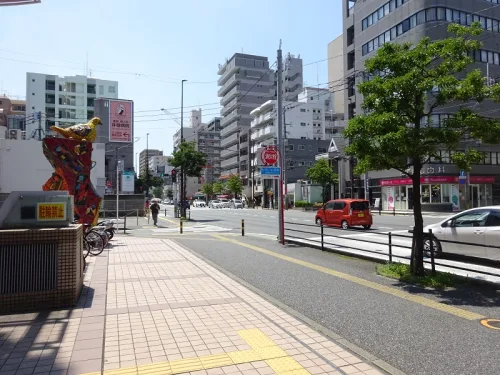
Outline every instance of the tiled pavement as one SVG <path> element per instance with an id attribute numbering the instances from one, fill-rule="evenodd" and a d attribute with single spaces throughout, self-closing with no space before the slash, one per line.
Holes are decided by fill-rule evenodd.
<path id="1" fill-rule="evenodd" d="M 0 316 L 0 375 L 47 374 L 71 375 L 103 372 L 110 375 L 131 374 L 254 374 L 258 375 L 327 374 L 382 374 L 371 366 L 336 344 L 207 264 L 173 241 L 150 238 L 117 237 L 111 250 L 92 260 L 86 273 L 86 286 L 79 305 L 71 310 L 42 313 Z"/>

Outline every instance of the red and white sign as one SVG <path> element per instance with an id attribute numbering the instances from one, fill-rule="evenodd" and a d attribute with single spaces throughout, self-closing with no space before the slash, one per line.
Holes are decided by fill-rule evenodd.
<path id="1" fill-rule="evenodd" d="M 260 158 L 263 166 L 264 165 L 271 166 L 277 164 L 279 160 L 279 154 L 277 149 L 273 147 L 266 147 L 262 148 L 260 154 Z"/>
<path id="2" fill-rule="evenodd" d="M 112 186 L 112 182 L 108 180 L 106 183 L 106 187 L 109 188 L 113 187 Z"/>
<path id="3" fill-rule="evenodd" d="M 434 183 L 438 184 L 442 183 L 447 184 L 455 184 L 459 182 L 459 176 L 423 176 L 419 179 L 421 184 L 429 184 Z M 394 178 L 396 179 L 381 180 L 380 183 L 381 186 L 393 186 L 408 185 L 412 185 L 412 181 L 411 178 Z M 491 184 L 495 182 L 495 176 L 470 176 L 470 184 Z"/>
<path id="4" fill-rule="evenodd" d="M 109 142 L 122 142 L 127 143 L 132 142 L 132 134 L 133 130 L 132 125 L 132 120 L 133 112 L 132 107 L 133 105 L 131 101 L 115 100 L 109 100 Z"/>

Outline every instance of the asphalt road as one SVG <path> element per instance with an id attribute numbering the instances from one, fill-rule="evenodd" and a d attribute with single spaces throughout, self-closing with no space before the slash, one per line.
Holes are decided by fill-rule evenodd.
<path id="1" fill-rule="evenodd" d="M 256 233 L 276 236 L 278 233 L 278 210 L 248 209 L 225 209 L 191 208 L 191 218 L 199 223 L 205 223 L 232 229 L 236 230 L 240 230 L 241 226 L 241 220 L 245 220 L 245 231 L 249 233 Z M 310 211 L 306 212 L 294 210 L 287 210 L 285 213 L 285 228 L 287 228 L 287 234 L 298 235 L 297 233 L 293 234 L 291 229 L 299 229 L 312 234 L 319 234 L 320 230 L 314 223 L 315 211 Z M 406 232 L 413 223 L 413 217 L 406 216 L 374 215 L 374 224 L 369 232 Z M 445 216 L 424 216 L 424 225 L 431 224 L 440 221 Z M 340 229 L 328 228 L 328 231 L 343 231 Z M 171 215 L 172 209 L 167 207 L 167 214 Z M 298 236 L 307 237 L 311 237 L 305 233 Z M 300 227 L 293 224 L 303 224 Z"/>
<path id="2" fill-rule="evenodd" d="M 409 286 L 375 275 L 373 263 L 349 258 L 302 247 L 282 247 L 274 241 L 257 236 L 230 236 L 226 238 L 244 242 L 240 244 L 219 240 L 207 235 L 176 237 L 177 241 L 249 284 L 399 369 L 410 375 L 431 374 L 449 375 L 470 374 L 500 374 L 500 362 L 498 358 L 498 347 L 500 340 L 500 330 L 488 329 L 481 325 L 478 319 L 471 320 L 432 308 L 428 304 L 399 297 L 395 294 L 378 290 L 356 282 L 342 275 L 353 275 L 379 285 L 386 286 L 447 305 L 451 305 L 492 318 L 500 319 L 500 293 L 483 287 L 472 290 L 433 291 Z M 245 209 L 237 213 L 213 212 L 202 212 L 206 220 L 218 220 L 219 224 L 237 226 L 239 217 L 244 217 L 251 232 L 276 230 L 271 227 L 276 213 L 266 211 L 245 216 Z M 381 217 L 375 221 L 380 227 L 403 228 L 410 222 L 410 218 Z M 338 272 L 330 274 L 279 257 L 282 255 L 331 269 Z M 306 220 L 311 214 L 295 213 L 288 215 Z M 279 256 L 255 251 L 256 247 L 264 248 Z M 199 212 L 192 211 L 193 216 L 197 217 Z M 255 247 L 249 249 L 245 244 Z"/>

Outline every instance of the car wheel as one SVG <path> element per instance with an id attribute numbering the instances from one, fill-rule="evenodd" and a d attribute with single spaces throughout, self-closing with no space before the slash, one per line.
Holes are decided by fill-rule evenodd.
<path id="1" fill-rule="evenodd" d="M 430 238 L 424 238 L 424 255 L 427 257 L 431 257 L 431 251 L 430 253 L 431 246 L 431 242 L 432 240 L 432 244 L 434 253 L 434 257 L 437 258 L 441 256 L 442 252 L 442 250 L 440 242 L 435 237 L 431 240 Z"/>
<path id="2" fill-rule="evenodd" d="M 371 228 L 371 225 L 363 225 L 363 228 L 367 230 Z"/>
<path id="3" fill-rule="evenodd" d="M 347 221 L 345 220 L 343 220 L 341 224 L 342 229 L 347 230 L 345 229 L 349 229 L 349 225 Z"/>
<path id="4" fill-rule="evenodd" d="M 316 218 L 316 225 L 321 226 L 322 226 L 323 222 L 322 224 L 322 219 L 320 218 Z"/>

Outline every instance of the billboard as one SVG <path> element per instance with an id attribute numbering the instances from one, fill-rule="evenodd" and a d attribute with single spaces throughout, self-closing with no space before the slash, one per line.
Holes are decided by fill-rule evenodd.
<path id="1" fill-rule="evenodd" d="M 133 106 L 132 101 L 116 100 L 109 100 L 109 142 L 117 142 L 130 143 L 132 142 L 133 124 Z"/>
<path id="2" fill-rule="evenodd" d="M 122 173 L 122 177 L 121 190 L 123 192 L 129 192 L 133 193 L 134 192 L 135 180 L 135 173 L 132 171 L 127 171 Z"/>

